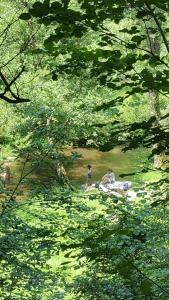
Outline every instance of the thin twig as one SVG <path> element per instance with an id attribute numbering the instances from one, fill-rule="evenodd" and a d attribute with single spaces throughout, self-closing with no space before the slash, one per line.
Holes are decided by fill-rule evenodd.
<path id="1" fill-rule="evenodd" d="M 21 47 L 23 48 L 21 49 L 11 58 L 5 63 L 4 64 L 0 66 L 0 70 L 1 69 L 5 67 L 10 63 L 18 56 L 24 52 L 27 48 L 29 44 L 33 37 L 37 34 L 41 27 L 41 24 L 34 33 L 29 37 L 24 46 L 25 47 Z"/>
<path id="2" fill-rule="evenodd" d="M 162 59 L 160 57 L 149 50 L 138 46 L 134 43 L 130 42 L 128 42 L 119 37 L 115 34 L 111 33 L 110 30 L 109 30 L 103 26 L 101 26 L 101 28 L 103 31 L 104 32 L 112 38 L 115 42 L 120 41 L 122 46 L 128 47 L 132 45 L 135 46 L 136 49 L 143 51 L 146 53 L 147 53 L 151 56 L 152 56 L 158 61 L 162 64 L 165 65 L 169 70 L 169 65 Z"/>
<path id="3" fill-rule="evenodd" d="M 146 5 L 152 17 L 153 17 L 156 24 L 162 37 L 166 48 L 168 53 L 169 53 L 169 45 L 164 32 L 162 28 L 159 20 L 153 10 L 151 6 L 152 5 L 147 2 L 149 1 L 145 1 L 145 5 Z"/>

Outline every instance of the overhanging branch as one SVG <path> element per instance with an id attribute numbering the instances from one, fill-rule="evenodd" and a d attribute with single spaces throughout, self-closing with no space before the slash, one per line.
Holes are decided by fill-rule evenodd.
<path id="1" fill-rule="evenodd" d="M 16 96 L 15 100 L 8 97 L 4 95 L 2 94 L 4 93 L 0 93 L 0 99 L 2 99 L 8 103 L 13 104 L 23 103 L 26 102 L 30 102 L 30 99 L 23 98 L 17 97 Z"/>
<path id="2" fill-rule="evenodd" d="M 149 1 L 145 1 L 145 4 L 147 7 L 155 22 L 157 26 L 162 37 L 168 53 L 169 53 L 169 44 L 167 40 L 164 32 L 162 28 L 159 20 L 153 10 L 151 6 L 148 2 Z"/>
<path id="3" fill-rule="evenodd" d="M 10 89 L 10 88 L 21 75 L 24 71 L 25 70 L 25 66 L 23 66 L 21 70 L 22 71 L 18 71 L 20 72 L 13 78 L 9 84 L 8 86 L 7 84 L 5 91 L 11 90 Z"/>
<path id="4" fill-rule="evenodd" d="M 5 86 L 4 92 L 0 93 L 0 98 L 7 102 L 7 103 L 11 103 L 15 104 L 19 103 L 28 102 L 31 100 L 29 99 L 23 98 L 18 95 L 18 92 L 17 95 L 11 90 L 12 85 L 16 83 L 16 81 L 21 75 L 24 71 L 25 70 L 25 66 L 22 67 L 22 68 L 12 80 L 11 80 L 9 84 L 4 74 L 0 70 L 0 76 Z M 9 92 L 14 99 L 12 99 L 5 94 L 8 92 Z"/>

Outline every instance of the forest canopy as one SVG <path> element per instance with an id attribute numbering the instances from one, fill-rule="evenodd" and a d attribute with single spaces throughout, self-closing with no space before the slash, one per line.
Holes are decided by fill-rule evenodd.
<path id="1" fill-rule="evenodd" d="M 29 300 L 33 299 L 42 300 L 91 300 L 95 299 L 102 300 L 144 300 L 160 299 L 165 300 L 169 299 L 168 265 L 169 247 L 168 240 L 169 228 L 168 199 L 169 112 L 168 108 L 169 98 L 169 1 L 147 0 L 62 0 L 22 1 L 2 0 L 0 4 L 0 51 L 1 55 L 0 74 L 0 104 L 1 108 L 0 133 L 0 246 L 0 280 L 1 284 L 0 293 L 2 300 Z M 92 190 L 84 174 L 81 186 L 72 182 L 69 175 L 81 162 L 83 171 L 89 162 L 82 157 L 81 148 L 85 151 L 97 151 L 98 157 L 103 151 L 106 158 L 111 152 L 113 162 L 114 149 L 128 156 L 120 170 L 121 162 L 117 160 L 118 180 L 131 180 L 134 199 L 129 199 L 128 191 L 112 193 L 97 188 L 98 182 Z M 125 164 L 131 163 L 136 150 L 139 154 L 135 167 L 127 172 Z M 99 162 L 100 173 L 104 168 L 104 162 Z"/>

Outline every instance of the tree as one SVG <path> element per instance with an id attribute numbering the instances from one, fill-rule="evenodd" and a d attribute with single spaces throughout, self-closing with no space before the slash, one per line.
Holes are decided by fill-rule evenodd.
<path id="1" fill-rule="evenodd" d="M 16 60 L 8 57 L 13 51 L 3 52 L 9 62 L 12 75 L 5 66 L 3 93 L 7 87 L 7 96 L 21 89 L 25 97 L 31 94 L 32 101 L 22 106 L 10 106 L 10 117 L 15 115 L 17 125 L 13 137 L 14 144 L 20 155 L 31 154 L 35 164 L 30 171 L 35 170 L 47 157 L 49 165 L 54 156 L 56 162 L 61 159 L 59 153 L 65 145 L 77 144 L 83 140 L 85 144 L 99 146 L 107 150 L 118 144 L 122 144 L 125 149 L 135 148 L 143 145 L 148 148 L 157 145 L 150 156 L 159 154 L 168 149 L 168 113 L 160 112 L 162 100 L 168 97 L 168 27 L 167 23 L 168 5 L 167 1 L 140 1 L 134 0 L 117 2 L 107 0 L 51 1 L 46 0 L 39 2 L 33 1 L 25 12 L 26 1 L 17 1 L 17 5 L 24 4 L 24 11 L 21 15 L 19 25 L 10 31 L 10 38 L 5 39 L 7 45 L 11 41 L 11 48 L 16 50 Z M 2 259 L 2 296 L 4 300 L 33 299 L 43 300 L 64 299 L 104 299 L 108 300 L 137 299 L 168 299 L 169 291 L 168 278 L 168 191 L 164 190 L 164 183 L 168 185 L 168 179 L 162 178 L 158 183 L 153 182 L 138 192 L 136 201 L 131 202 L 124 196 L 119 197 L 103 194 L 98 191 L 84 193 L 73 191 L 62 185 L 38 186 L 31 194 L 29 201 L 20 203 L 13 201 L 18 184 L 2 207 L 1 218 L 1 248 L 0 255 Z M 153 51 L 147 45 L 148 34 L 145 22 L 151 25 L 150 43 L 155 36 L 160 36 L 161 51 Z M 29 46 L 21 55 L 19 42 L 15 30 L 23 33 L 21 40 L 23 44 L 34 30 L 39 34 L 30 41 Z M 151 117 L 147 111 L 150 103 L 148 94 L 150 90 L 159 97 L 153 97 L 154 112 Z M 137 117 L 136 112 L 143 110 L 143 115 Z M 24 64 L 26 71 L 19 75 Z M 26 175 L 21 174 L 19 185 Z M 148 170 L 148 163 L 144 169 Z"/>
<path id="2" fill-rule="evenodd" d="M 64 60 L 58 64 L 55 70 L 55 74 L 64 73 L 75 73 L 80 75 L 81 70 L 86 69 L 90 72 L 90 76 L 96 77 L 99 81 L 100 85 L 107 86 L 114 91 L 123 91 L 123 95 L 119 96 L 108 103 L 105 103 L 106 107 L 110 107 L 124 101 L 129 97 L 134 97 L 139 93 L 148 94 L 150 90 L 167 98 L 168 92 L 167 86 L 168 80 L 168 62 L 167 55 L 168 51 L 167 32 L 168 27 L 166 22 L 168 6 L 166 0 L 162 4 L 156 1 L 152 1 L 148 3 L 145 1 L 121 1 L 118 4 L 114 1 L 76 1 L 74 4 L 70 1 L 53 2 L 45 1 L 35 3 L 27 14 L 22 14 L 20 18 L 26 20 L 32 17 L 37 19 L 39 23 L 43 24 L 48 28 L 55 23 L 54 28 L 54 32 L 45 40 L 44 45 L 50 56 L 56 58 L 62 55 Z M 159 141 L 158 146 L 153 151 L 153 155 L 158 154 L 161 148 L 166 148 L 164 137 L 168 135 L 165 130 L 161 128 L 161 125 L 157 126 L 157 110 L 154 114 L 154 121 L 145 123 L 151 128 L 147 128 L 146 134 L 137 134 L 137 131 L 133 130 L 131 136 L 134 136 L 134 141 L 131 140 L 129 147 L 135 144 L 147 144 L 145 137 L 149 131 L 150 140 L 149 143 L 153 147 L 155 137 L 151 135 L 151 129 L 152 125 L 158 130 L 163 130 L 163 143 Z M 154 23 L 152 30 L 155 35 L 160 35 L 161 39 L 161 53 L 147 46 L 146 40 L 149 38 L 146 26 L 147 19 Z M 91 33 L 95 38 L 95 42 L 89 46 L 86 46 L 85 42 Z M 130 23 L 126 30 L 126 22 Z M 105 108 L 103 103 L 100 108 Z M 114 128 L 111 134 L 114 135 Z M 117 28 L 117 23 L 120 29 Z M 128 126 L 126 129 L 130 130 Z"/>
<path id="3" fill-rule="evenodd" d="M 11 104 L 15 104 L 29 102 L 30 100 L 25 93 L 21 87 L 21 77 L 26 73 L 28 73 L 28 71 L 25 53 L 29 49 L 33 46 L 32 42 L 36 35 L 39 29 L 39 26 L 29 26 L 27 31 L 25 26 L 21 26 L 21 22 L 18 16 L 28 7 L 24 1 L 16 1 L 15 6 L 10 4 L 13 3 L 9 0 L 1 3 L 1 13 L 2 17 L 0 23 L 1 32 L 0 35 L 0 52 L 2 58 L 0 68 L 0 98 L 6 102 Z M 10 9 L 11 14 L 6 17 L 6 9 Z M 33 2 L 29 3 L 32 4 Z"/>

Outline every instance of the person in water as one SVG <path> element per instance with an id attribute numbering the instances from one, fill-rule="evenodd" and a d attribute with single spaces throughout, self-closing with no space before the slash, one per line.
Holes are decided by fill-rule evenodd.
<path id="1" fill-rule="evenodd" d="M 5 184 L 9 184 L 10 182 L 11 175 L 10 174 L 10 170 L 9 166 L 6 166 L 4 171 L 0 173 L 0 178 L 4 183 Z"/>
<path id="2" fill-rule="evenodd" d="M 92 167 L 93 166 L 89 165 L 87 167 L 87 177 L 86 175 L 87 179 L 87 184 L 88 186 L 91 185 L 92 173 Z"/>
<path id="3" fill-rule="evenodd" d="M 112 169 L 108 169 L 107 173 L 103 176 L 101 182 L 103 185 L 110 184 L 114 183 L 115 181 L 115 174 L 114 174 Z"/>

